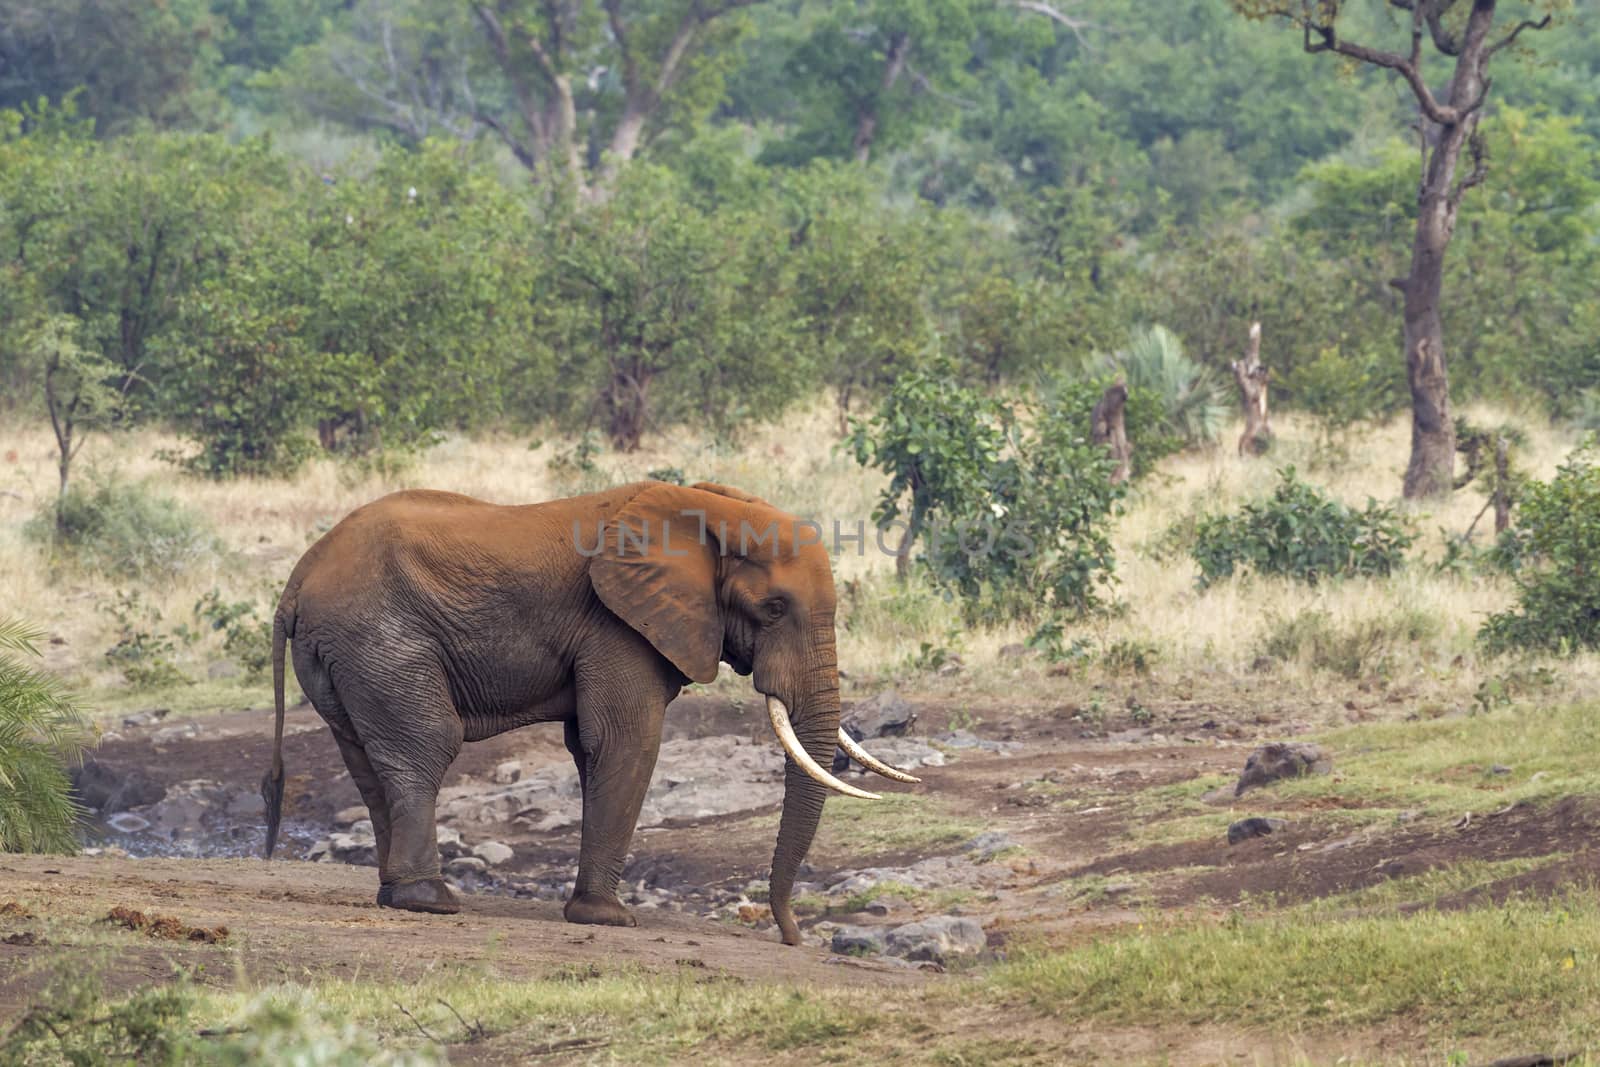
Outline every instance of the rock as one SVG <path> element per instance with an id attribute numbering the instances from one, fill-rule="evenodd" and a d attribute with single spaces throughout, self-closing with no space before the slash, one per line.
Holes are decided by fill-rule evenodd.
<path id="1" fill-rule="evenodd" d="M 900 897 L 891 894 L 877 897 L 867 904 L 864 910 L 869 914 L 877 916 L 886 916 L 897 910 L 902 910 L 908 906 L 907 901 Z"/>
<path id="2" fill-rule="evenodd" d="M 445 871 L 459 876 L 467 874 L 482 874 L 487 870 L 488 864 L 481 858 L 474 856 L 459 856 L 448 861 L 445 865 Z"/>
<path id="3" fill-rule="evenodd" d="M 996 831 L 989 831 L 978 835 L 963 846 L 965 851 L 972 854 L 978 862 L 988 862 L 996 855 L 1007 850 L 1020 847 L 1017 842 L 1004 833 Z"/>
<path id="4" fill-rule="evenodd" d="M 468 851 L 458 830 L 449 827 L 439 826 L 436 830 L 436 838 L 442 859 L 448 860 L 467 855 Z"/>
<path id="5" fill-rule="evenodd" d="M 142 770 L 88 757 L 71 774 L 73 786 L 85 807 L 107 813 L 117 812 L 158 802 L 164 797 L 166 789 Z"/>
<path id="6" fill-rule="evenodd" d="M 511 860 L 516 853 L 508 846 L 498 841 L 487 841 L 475 846 L 472 851 L 473 855 L 485 862 L 490 866 L 499 866 Z"/>
<path id="7" fill-rule="evenodd" d="M 978 737 L 968 730 L 962 729 L 947 732 L 929 739 L 944 748 L 963 749 L 973 749 L 996 753 L 1003 753 L 1023 747 L 1019 742 L 992 740 Z"/>
<path id="8" fill-rule="evenodd" d="M 362 820 L 368 819 L 369 815 L 368 809 L 363 805 L 356 805 L 340 810 L 334 817 L 334 825 L 347 827 Z"/>
<path id="9" fill-rule="evenodd" d="M 522 765 L 520 761 L 513 760 L 500 763 L 494 769 L 490 777 L 492 782 L 499 784 L 511 784 L 517 782 L 522 777 Z"/>
<path id="10" fill-rule="evenodd" d="M 1227 840 L 1230 845 L 1235 845 L 1252 838 L 1266 836 L 1284 829 L 1288 825 L 1285 820 L 1274 818 L 1252 817 L 1234 822 L 1228 827 Z"/>
<path id="11" fill-rule="evenodd" d="M 152 743 L 157 746 L 169 744 L 196 736 L 200 733 L 198 724 L 190 722 L 180 724 L 163 728 L 154 732 L 151 736 Z"/>
<path id="12" fill-rule="evenodd" d="M 234 799 L 235 793 L 218 782 L 203 778 L 176 783 L 168 787 L 160 801 L 144 808 L 141 813 L 150 820 L 156 833 L 173 840 L 201 836 L 207 832 L 206 818 L 209 814 L 215 822 L 228 803 Z"/>
<path id="13" fill-rule="evenodd" d="M 854 704 L 842 715 L 841 723 L 857 741 L 892 736 L 904 736 L 918 718 L 911 705 L 900 696 L 896 690 L 888 689 L 869 700 Z"/>
<path id="14" fill-rule="evenodd" d="M 231 818 L 242 820 L 261 818 L 265 812 L 265 803 L 260 793 L 253 791 L 239 791 L 232 794 L 224 806 L 225 814 Z"/>
<path id="15" fill-rule="evenodd" d="M 220 660 L 210 664 L 207 669 L 207 678 L 216 681 L 233 679 L 239 677 L 242 672 L 238 664 L 231 660 Z"/>
<path id="16" fill-rule="evenodd" d="M 353 865 L 376 866 L 376 842 L 367 823 L 368 829 L 365 833 L 356 832 L 353 827 L 351 833 L 333 833 L 327 840 L 327 852 L 334 860 Z"/>
<path id="17" fill-rule="evenodd" d="M 843 955 L 857 955 L 882 954 L 887 946 L 884 930 L 878 928 L 843 925 L 834 930 L 830 945 L 832 952 Z"/>
<path id="18" fill-rule="evenodd" d="M 135 713 L 125 717 L 122 721 L 122 725 L 127 728 L 135 728 L 149 725 L 166 717 L 171 711 L 167 708 L 157 708 Z"/>
<path id="19" fill-rule="evenodd" d="M 313 844 L 307 851 L 305 858 L 308 862 L 328 862 L 331 858 L 332 841 L 328 839 L 324 839 Z"/>
<path id="20" fill-rule="evenodd" d="M 946 765 L 946 758 L 943 753 L 922 741 L 896 737 L 874 739 L 867 747 L 870 753 L 887 764 L 906 770 L 912 770 L 919 767 L 937 767 Z M 862 768 L 855 767 L 867 774 Z"/>
<path id="21" fill-rule="evenodd" d="M 109 826 L 120 833 L 136 833 L 149 829 L 151 825 L 150 821 L 142 816 L 131 812 L 121 812 L 111 816 L 106 822 Z"/>
<path id="22" fill-rule="evenodd" d="M 972 955 L 982 951 L 988 943 L 982 927 L 976 920 L 966 917 L 946 915 L 933 917 L 897 927 L 889 931 L 885 940 L 886 950 L 889 955 L 912 960 L 925 960 L 942 963 L 954 956 Z"/>
<path id="23" fill-rule="evenodd" d="M 1309 743 L 1293 743 L 1279 742 L 1265 745 L 1251 753 L 1235 786 L 1234 795 L 1239 796 L 1249 790 L 1281 780 L 1311 774 L 1329 774 L 1332 768 L 1332 758 L 1320 746 Z"/>
<path id="24" fill-rule="evenodd" d="M 679 738 L 662 743 L 655 772 L 637 826 L 644 829 L 675 820 L 696 820 L 766 808 L 783 800 L 784 762 L 782 750 L 768 740 L 753 741 L 743 736 L 722 735 L 697 739 Z M 517 782 L 505 786 L 472 781 L 443 789 L 438 804 L 439 818 L 460 828 L 501 826 L 513 820 L 519 826 L 541 833 L 579 825 L 583 808 L 576 771 L 570 760 L 525 773 Z"/>
<path id="25" fill-rule="evenodd" d="M 1512 774 L 1512 768 L 1502 764 L 1495 764 L 1490 767 L 1489 771 L 1490 775 L 1501 776 Z"/>

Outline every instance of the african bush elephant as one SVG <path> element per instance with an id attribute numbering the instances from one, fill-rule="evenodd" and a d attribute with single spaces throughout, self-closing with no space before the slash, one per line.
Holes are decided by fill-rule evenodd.
<path id="1" fill-rule="evenodd" d="M 765 695 L 771 722 L 787 754 L 784 805 L 771 869 L 770 904 L 785 944 L 800 942 L 790 902 L 793 881 L 814 837 L 827 789 L 873 800 L 876 796 L 840 782 L 824 769 L 839 742 L 866 767 L 900 781 L 918 780 L 871 758 L 841 729 L 831 567 L 817 528 L 733 488 L 648 482 L 531 506 L 498 506 L 446 492 L 406 491 L 386 496 L 351 513 L 307 551 L 288 580 L 272 624 L 276 735 L 271 768 L 261 783 L 268 810 L 267 857 L 273 853 L 282 812 L 285 643 L 291 639 L 294 671 L 306 695 L 328 724 L 372 817 L 379 864 L 378 904 L 423 912 L 454 913 L 459 901 L 441 877 L 434 809 L 442 779 L 463 744 L 534 722 L 561 722 L 579 774 L 583 803 L 579 869 L 563 914 L 570 922 L 634 926 L 615 891 L 656 760 L 666 706 L 687 682 L 711 682 L 724 660 Z"/>

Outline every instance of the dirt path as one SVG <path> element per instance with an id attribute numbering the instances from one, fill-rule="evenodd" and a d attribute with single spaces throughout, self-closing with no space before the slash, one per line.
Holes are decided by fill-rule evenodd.
<path id="1" fill-rule="evenodd" d="M 666 824 L 638 834 L 626 877 L 676 895 L 673 905 L 637 909 L 637 930 L 565 925 L 556 901 L 506 895 L 517 878 L 568 877 L 578 849 L 575 829 L 539 834 L 507 825 L 494 828 L 518 856 L 496 892 L 471 893 L 458 917 L 412 915 L 375 907 L 376 872 L 367 867 L 244 858 L 0 857 L 0 1023 L 21 1013 L 61 961 L 109 957 L 108 985 L 116 991 L 170 979 L 173 963 L 200 968 L 200 981 L 218 984 L 355 977 L 404 979 L 454 967 L 490 969 L 510 977 L 540 977 L 573 966 L 669 972 L 685 968 L 778 986 L 911 989 L 946 980 L 898 960 L 836 956 L 827 945 L 830 924 L 888 925 L 947 911 L 977 918 L 988 934 L 990 959 L 1019 942 L 1069 944 L 1162 910 L 1191 915 L 1220 912 L 1246 896 L 1289 904 L 1411 876 L 1467 859 L 1545 858 L 1545 865 L 1437 904 L 1446 906 L 1595 880 L 1600 864 L 1589 846 L 1600 826 L 1600 805 L 1577 797 L 1553 806 L 1506 809 L 1462 827 L 1443 821 L 1375 822 L 1352 832 L 1349 811 L 1271 793 L 1212 797 L 1216 824 L 1269 810 L 1292 820 L 1280 833 L 1230 846 L 1222 834 L 1163 833 L 1163 819 L 1195 816 L 1197 784 L 1179 804 L 1171 791 L 1202 776 L 1226 783 L 1258 740 L 1281 737 L 1290 727 L 1176 704 L 1155 710 L 1160 729 L 1115 722 L 1086 727 L 1067 709 L 1040 709 L 986 722 L 978 733 L 1001 749 L 953 749 L 945 766 L 925 767 L 908 828 L 850 823 L 854 809 L 830 804 L 826 828 L 805 878 L 819 888 L 840 875 L 874 868 L 931 878 L 927 888 L 884 915 L 834 895 L 804 910 L 811 941 L 801 949 L 783 949 L 758 906 L 741 923 L 724 908 L 712 919 L 704 909 L 743 893 L 770 856 L 774 810 Z M 135 770 L 163 788 L 199 778 L 252 789 L 268 759 L 271 716 L 255 710 L 195 720 L 194 732 L 165 720 L 118 729 L 95 756 L 124 772 Z M 332 826 L 336 811 L 359 803 L 328 733 L 308 708 L 289 717 L 291 857 Z M 504 759 L 535 769 L 567 760 L 558 731 L 534 728 L 468 747 L 451 772 L 449 785 L 482 780 Z M 97 924 L 115 906 L 174 916 L 187 926 L 229 928 L 226 945 L 149 941 Z M 674 707 L 669 738 L 761 734 L 738 706 L 701 696 Z M 1156 1027 L 1130 1044 L 1171 1062 L 1207 1062 L 1239 1036 L 1193 1030 L 1171 1035 Z M 243 857 L 260 847 L 259 817 L 240 815 L 225 844 Z M 907 845 L 924 814 L 965 829 L 939 844 Z M 930 737 L 950 726 L 950 709 L 921 704 L 918 733 Z M 971 852 L 971 831 L 1000 835 L 1007 846 L 992 860 Z M 1066 1057 L 1100 1045 L 1066 1028 L 1051 1035 Z M 33 913 L 26 925 L 4 917 L 7 900 Z M 1285 1048 L 1331 1048 L 1313 1034 Z M 939 881 L 946 870 L 962 892 L 953 897 Z M 473 1053 L 492 1063 L 502 1041 Z M 36 938 L 9 938 L 23 924 Z"/>

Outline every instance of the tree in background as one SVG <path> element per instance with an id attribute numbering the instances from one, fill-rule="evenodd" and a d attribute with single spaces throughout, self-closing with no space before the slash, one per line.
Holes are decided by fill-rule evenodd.
<path id="1" fill-rule="evenodd" d="M 416 142 L 437 130 L 470 140 L 480 128 L 490 130 L 528 171 L 551 174 L 582 192 L 602 188 L 649 143 L 669 130 L 690 128 L 701 122 L 721 98 L 723 79 L 736 54 L 730 46 L 745 28 L 737 13 L 761 0 L 550 0 L 485 0 L 465 5 L 452 0 L 363 0 L 350 6 L 335 32 L 297 52 L 273 81 L 285 95 L 313 114 L 390 130 Z"/>
<path id="2" fill-rule="evenodd" d="M 75 91 L 81 113 L 93 119 L 100 135 L 123 134 L 144 121 L 165 125 L 194 122 L 204 111 L 197 99 L 218 59 L 217 43 L 225 27 L 203 0 L 0 0 L 0 109 L 34 104 L 42 98 L 58 103 Z"/>
<path id="3" fill-rule="evenodd" d="M 1403 78 L 1416 100 L 1423 167 L 1416 196 L 1418 208 L 1409 273 L 1392 281 L 1404 296 L 1404 352 L 1412 404 L 1412 450 L 1403 485 L 1406 498 L 1417 498 L 1451 491 L 1455 449 L 1445 354 L 1442 306 L 1445 260 L 1464 195 L 1488 176 L 1487 159 L 1478 126 L 1491 84 L 1487 68 L 1497 53 L 1514 44 L 1525 30 L 1548 27 L 1551 16 L 1497 26 L 1498 0 L 1388 0 L 1389 6 L 1409 13 L 1410 39 L 1408 51 L 1386 51 L 1345 39 L 1341 19 L 1353 5 L 1345 0 L 1233 0 L 1235 6 L 1250 16 L 1286 18 L 1302 30 L 1307 52 L 1328 52 L 1394 72 Z M 1438 53 L 1454 60 L 1454 69 L 1443 95 L 1436 96 L 1423 70 L 1425 37 Z M 1471 170 L 1457 177 L 1463 152 L 1471 162 Z"/>
<path id="4" fill-rule="evenodd" d="M 80 811 L 73 799 L 64 763 L 77 760 L 90 735 L 84 717 L 52 676 L 24 665 L 15 655 L 38 656 L 34 644 L 43 634 L 15 621 L 0 621 L 0 852 L 76 852 L 74 830 Z"/>
<path id="5" fill-rule="evenodd" d="M 58 493 L 56 511 L 56 532 L 64 532 L 72 462 L 81 450 L 91 431 L 109 426 L 120 409 L 123 391 L 118 389 L 116 368 L 99 353 L 85 350 L 78 342 L 79 321 L 69 315 L 50 315 L 31 332 L 26 342 L 28 353 L 37 362 L 37 377 L 42 380 L 44 399 L 58 451 Z M 123 377 L 124 390 L 129 381 Z"/>

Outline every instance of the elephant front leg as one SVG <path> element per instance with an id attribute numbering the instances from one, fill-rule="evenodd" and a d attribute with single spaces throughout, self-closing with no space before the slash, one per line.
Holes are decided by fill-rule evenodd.
<path id="1" fill-rule="evenodd" d="M 569 745 L 579 763 L 583 792 L 582 836 L 578 871 L 573 894 L 564 907 L 564 917 L 572 923 L 635 927 L 636 921 L 628 908 L 619 900 L 617 889 L 631 839 L 647 792 L 658 754 L 665 704 L 664 700 L 645 710 L 605 711 L 585 715 L 582 708 L 576 729 L 569 728 Z"/>

